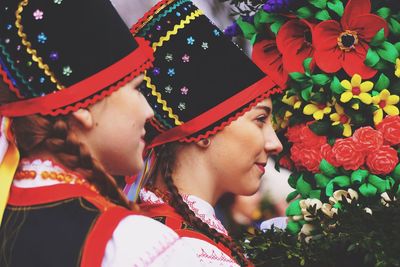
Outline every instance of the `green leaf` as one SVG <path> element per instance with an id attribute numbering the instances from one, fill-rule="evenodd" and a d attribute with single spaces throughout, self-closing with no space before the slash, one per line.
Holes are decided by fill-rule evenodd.
<path id="1" fill-rule="evenodd" d="M 295 190 L 295 191 L 292 192 L 288 194 L 288 196 L 286 198 L 286 202 L 288 203 L 297 197 L 299 193 Z"/>
<path id="2" fill-rule="evenodd" d="M 379 78 L 377 82 L 375 83 L 374 90 L 381 91 L 384 89 L 388 89 L 390 84 L 390 79 L 383 73 L 382 73 Z"/>
<path id="3" fill-rule="evenodd" d="M 397 57 L 398 59 L 399 55 L 399 54 L 395 46 L 392 44 L 386 41 L 382 43 L 381 47 L 377 49 L 377 51 L 380 57 L 381 57 L 387 61 L 393 63 L 395 63 Z"/>
<path id="4" fill-rule="evenodd" d="M 330 178 L 322 174 L 318 173 L 316 174 L 315 175 L 315 180 L 318 187 L 319 188 L 325 188 L 328 183 L 329 183 L 330 179 Z"/>
<path id="5" fill-rule="evenodd" d="M 241 19 L 240 17 L 236 22 L 241 29 L 245 38 L 249 40 L 251 40 L 256 32 L 255 26 L 253 24 L 243 21 L 242 17 Z"/>
<path id="6" fill-rule="evenodd" d="M 299 174 L 295 173 L 293 173 L 289 176 L 288 180 L 288 184 L 293 188 L 296 188 L 297 181 L 299 177 Z"/>
<path id="7" fill-rule="evenodd" d="M 318 11 L 315 15 L 315 18 L 320 20 L 323 21 L 331 19 L 331 17 L 328 12 L 327 10 L 320 10 L 322 11 Z"/>
<path id="8" fill-rule="evenodd" d="M 312 17 L 313 14 L 310 8 L 308 7 L 303 7 L 299 8 L 296 12 L 298 17 L 301 18 L 306 19 Z"/>
<path id="9" fill-rule="evenodd" d="M 338 0 L 334 0 L 332 1 L 327 3 L 328 8 L 335 12 L 337 14 L 341 17 L 342 16 L 344 11 L 344 7 L 342 1 Z"/>
<path id="10" fill-rule="evenodd" d="M 314 93 L 311 97 L 310 100 L 314 102 L 321 103 L 326 103 L 327 101 L 326 97 L 327 99 L 326 93 L 322 92 L 316 92 L 318 93 Z"/>
<path id="11" fill-rule="evenodd" d="M 372 46 L 377 47 L 375 46 L 380 46 L 386 39 L 385 37 L 384 28 L 383 28 L 378 31 L 370 42 L 369 44 Z"/>
<path id="12" fill-rule="evenodd" d="M 365 184 L 367 183 L 363 184 L 359 187 L 359 191 L 362 195 L 366 197 L 370 197 L 375 196 L 377 192 L 377 188 L 370 184 Z"/>
<path id="13" fill-rule="evenodd" d="M 341 84 L 339 80 L 336 76 L 334 76 L 330 86 L 331 91 L 334 93 L 339 95 L 343 93 L 345 90 Z"/>
<path id="14" fill-rule="evenodd" d="M 319 167 L 320 171 L 324 174 L 329 177 L 334 177 L 338 172 L 336 168 L 334 166 L 324 159 L 322 159 L 322 160 Z"/>
<path id="15" fill-rule="evenodd" d="M 265 27 L 265 24 L 270 23 L 271 23 L 274 21 L 270 13 L 266 13 L 265 11 L 261 10 L 255 14 L 254 19 L 254 24 L 257 29 L 261 30 L 261 28 Z"/>
<path id="16" fill-rule="evenodd" d="M 321 197 L 321 190 L 311 190 L 309 194 L 309 198 L 320 199 Z"/>
<path id="17" fill-rule="evenodd" d="M 308 101 L 310 100 L 310 98 L 312 90 L 312 86 L 310 86 L 306 88 L 301 91 L 301 96 L 303 100 Z"/>
<path id="18" fill-rule="evenodd" d="M 300 177 L 297 181 L 296 185 L 296 189 L 303 198 L 307 198 L 309 195 L 309 193 L 312 189 L 311 185 L 307 182 L 305 181 L 303 177 Z"/>
<path id="19" fill-rule="evenodd" d="M 396 42 L 398 43 L 394 44 L 396 48 L 400 55 L 400 42 Z"/>
<path id="20" fill-rule="evenodd" d="M 300 232 L 302 225 L 297 222 L 293 221 L 289 221 L 287 225 L 287 229 L 292 235 L 296 235 Z"/>
<path id="21" fill-rule="evenodd" d="M 303 62 L 303 66 L 305 73 L 306 74 L 310 75 L 311 73 L 311 64 L 312 58 L 306 58 Z"/>
<path id="22" fill-rule="evenodd" d="M 397 181 L 398 180 L 400 180 L 400 164 L 398 164 L 395 168 L 392 173 L 392 177 Z"/>
<path id="23" fill-rule="evenodd" d="M 289 204 L 288 208 L 286 210 L 286 216 L 291 216 L 300 215 L 302 214 L 300 204 L 299 206 L 300 199 L 297 199 Z"/>
<path id="24" fill-rule="evenodd" d="M 367 66 L 372 67 L 373 67 L 380 61 L 380 57 L 379 57 L 378 53 L 371 48 L 369 48 L 367 53 L 366 58 L 364 62 Z"/>
<path id="25" fill-rule="evenodd" d="M 289 73 L 290 78 L 295 81 L 300 82 L 302 82 L 308 79 L 308 77 L 302 73 L 298 72 L 293 72 Z"/>
<path id="26" fill-rule="evenodd" d="M 360 170 L 362 169 L 354 171 L 351 175 L 351 183 L 354 184 L 360 184 L 364 183 L 365 179 L 368 177 L 369 173 L 367 170 Z"/>
<path id="27" fill-rule="evenodd" d="M 322 120 L 321 121 L 317 121 L 309 125 L 310 130 L 311 130 L 317 135 L 321 135 L 319 136 L 325 135 L 327 134 L 330 127 L 330 122 Z"/>
<path id="28" fill-rule="evenodd" d="M 384 7 L 380 8 L 379 10 L 377 10 L 376 14 L 381 17 L 385 19 L 385 20 L 389 17 L 391 13 L 390 9 L 386 7 Z"/>
<path id="29" fill-rule="evenodd" d="M 400 25 L 399 21 L 393 18 L 390 18 L 389 23 L 389 27 L 391 34 L 396 35 L 394 36 L 399 36 L 400 34 Z"/>
<path id="30" fill-rule="evenodd" d="M 315 74 L 317 75 L 312 75 L 311 77 L 313 82 L 318 85 L 323 86 L 330 82 L 331 80 L 331 79 L 328 75 L 324 74 Z"/>
<path id="31" fill-rule="evenodd" d="M 324 9 L 326 7 L 327 1 L 328 0 L 309 0 L 310 4 L 311 4 L 317 8 L 322 9 Z"/>
<path id="32" fill-rule="evenodd" d="M 257 42 L 257 39 L 258 33 L 255 33 L 251 39 L 250 42 L 252 46 Z"/>
<path id="33" fill-rule="evenodd" d="M 277 21 L 273 23 L 272 23 L 270 27 L 271 31 L 276 35 L 283 24 L 283 21 Z"/>

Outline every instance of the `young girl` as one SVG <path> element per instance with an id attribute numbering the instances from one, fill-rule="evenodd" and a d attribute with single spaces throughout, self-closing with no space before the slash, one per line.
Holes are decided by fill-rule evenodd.
<path id="1" fill-rule="evenodd" d="M 155 112 L 155 117 L 150 121 L 152 126 L 148 133 L 152 140 L 149 146 L 148 171 L 144 175 L 150 179 L 146 188 L 141 191 L 142 208 L 149 211 L 153 217 L 174 229 L 180 236 L 184 237 L 196 248 L 199 261 L 211 266 L 226 266 L 249 265 L 239 246 L 230 238 L 227 232 L 215 215 L 213 206 L 223 194 L 229 192 L 242 195 L 253 195 L 260 186 L 260 180 L 269 156 L 280 151 L 282 147 L 271 125 L 271 104 L 270 95 L 279 91 L 271 80 L 261 71 L 203 15 L 201 11 L 188 0 L 174 1 L 165 0 L 160 2 L 130 29 L 135 35 L 144 37 L 150 41 L 155 52 L 154 68 L 148 71 L 145 78 L 147 87 L 144 92 Z"/>
<path id="2" fill-rule="evenodd" d="M 154 54 L 143 39 L 134 39 L 108 0 L 62 1 L 21 1 L 3 0 L 0 4 L 0 113 L 1 117 L 0 152 L 0 251 L 0 266 L 180 266 L 196 265 L 195 256 L 172 230 L 136 212 L 129 211 L 130 206 L 111 175 L 127 175 L 137 172 L 143 165 L 142 156 L 144 145 L 144 123 L 154 115 L 144 97 L 137 90 L 143 79 L 142 72 L 151 66 Z"/>

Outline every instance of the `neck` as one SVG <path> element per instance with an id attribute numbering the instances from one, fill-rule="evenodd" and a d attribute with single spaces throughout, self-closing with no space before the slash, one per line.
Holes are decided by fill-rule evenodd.
<path id="1" fill-rule="evenodd" d="M 203 155 L 192 155 L 192 153 L 181 153 L 178 158 L 172 173 L 172 178 L 175 185 L 181 194 L 194 195 L 206 201 L 214 206 L 223 193 L 218 188 L 217 179 L 208 167 L 206 159 L 201 156 Z M 156 181 L 156 187 L 162 190 L 167 190 L 167 187 L 164 181 L 164 178 L 159 174 Z"/>

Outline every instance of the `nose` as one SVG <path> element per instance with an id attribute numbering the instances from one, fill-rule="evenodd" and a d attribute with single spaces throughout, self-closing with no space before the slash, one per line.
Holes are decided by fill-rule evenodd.
<path id="1" fill-rule="evenodd" d="M 283 149 L 282 143 L 281 143 L 272 126 L 273 125 L 269 125 L 265 131 L 265 148 L 264 146 L 265 151 L 269 154 L 279 154 Z"/>
<path id="2" fill-rule="evenodd" d="M 146 121 L 149 120 L 154 117 L 154 112 L 152 108 L 145 98 L 144 97 L 145 105 L 145 111 Z"/>

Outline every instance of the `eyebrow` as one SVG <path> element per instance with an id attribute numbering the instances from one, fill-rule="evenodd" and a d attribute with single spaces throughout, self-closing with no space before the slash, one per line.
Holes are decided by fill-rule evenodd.
<path id="1" fill-rule="evenodd" d="M 268 116 L 271 112 L 271 108 L 267 106 L 261 105 L 259 105 L 254 108 L 259 109 L 260 109 L 265 111 L 267 114 Z"/>

